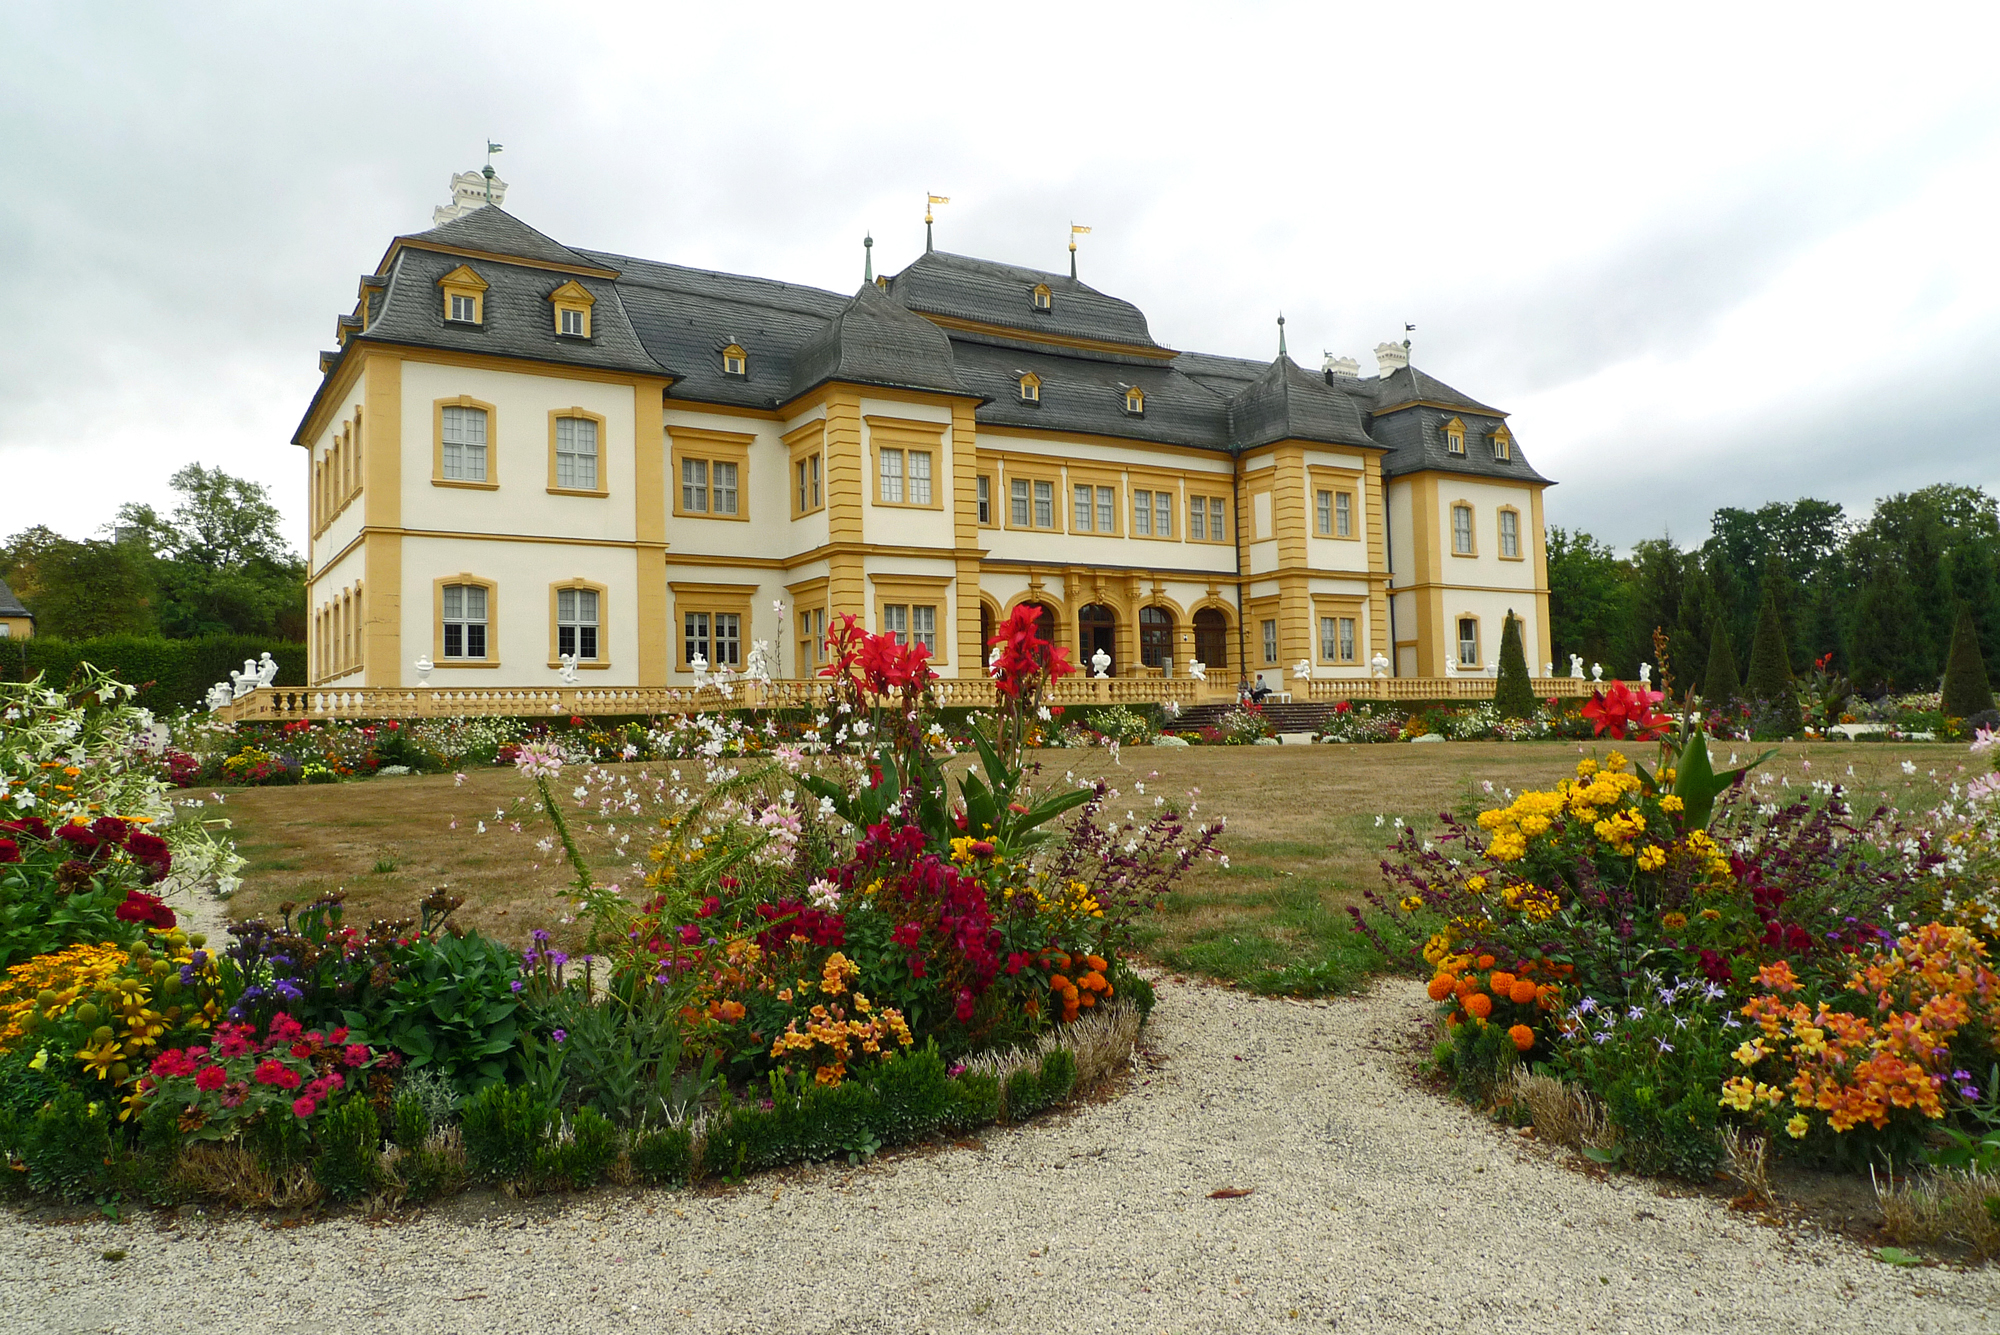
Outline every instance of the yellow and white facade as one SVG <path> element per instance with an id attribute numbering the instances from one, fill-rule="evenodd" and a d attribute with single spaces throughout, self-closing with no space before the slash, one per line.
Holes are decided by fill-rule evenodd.
<path id="1" fill-rule="evenodd" d="M 1101 652 L 1114 678 L 1185 677 L 1198 660 L 1217 691 L 1261 675 L 1274 686 L 1296 679 L 1484 672 L 1509 611 L 1522 618 L 1534 672 L 1549 656 L 1541 489 L 1500 414 L 1409 368 L 1402 346 L 1382 345 L 1380 375 L 1363 379 L 1338 358 L 1314 374 L 1281 355 L 1269 364 L 1180 352 L 1154 344 L 1137 309 L 1063 276 L 934 253 L 850 296 L 567 248 L 489 206 L 394 242 L 361 290 L 298 432 L 311 485 L 310 684 L 314 687 L 473 687 L 693 685 L 697 668 L 762 666 L 775 677 L 812 676 L 830 619 L 844 614 L 929 644 L 942 677 L 980 676 L 991 624 L 1025 602 L 1044 608 L 1049 634 L 1086 666 Z"/>

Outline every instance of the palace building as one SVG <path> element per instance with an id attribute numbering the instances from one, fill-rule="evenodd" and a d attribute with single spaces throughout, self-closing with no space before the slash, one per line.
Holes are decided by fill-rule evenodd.
<path id="1" fill-rule="evenodd" d="M 746 668 L 758 641 L 771 676 L 813 676 L 830 619 L 847 613 L 930 646 L 941 677 L 980 676 L 991 625 L 1023 602 L 1037 605 L 1049 636 L 1085 665 L 1101 649 L 1115 678 L 1185 677 L 1198 660 L 1213 691 L 1261 675 L 1276 687 L 1305 659 L 1314 677 L 1483 675 L 1511 611 L 1536 675 L 1550 654 L 1542 489 L 1503 414 L 1409 365 L 1407 344 L 1380 344 L 1374 377 L 1345 357 L 1308 371 L 1280 350 L 1269 363 L 1179 350 L 1156 343 L 1141 309 L 1066 275 L 935 251 L 849 295 L 566 246 L 465 189 L 432 230 L 395 238 L 360 288 L 293 441 L 308 452 L 312 687 L 411 687 L 426 656 L 436 688 L 556 684 L 569 657 L 587 686 L 689 686 L 697 666 Z"/>

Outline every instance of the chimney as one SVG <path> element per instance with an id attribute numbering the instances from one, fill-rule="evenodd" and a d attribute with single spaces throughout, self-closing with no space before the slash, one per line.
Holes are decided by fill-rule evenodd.
<path id="1" fill-rule="evenodd" d="M 1336 357 L 1329 353 L 1324 356 L 1322 371 L 1329 381 L 1336 378 L 1351 379 L 1358 379 L 1359 365 L 1358 360 L 1352 357 Z"/>
<path id="2" fill-rule="evenodd" d="M 1407 367 L 1409 363 L 1408 349 L 1405 345 L 1392 342 L 1384 342 L 1377 345 L 1374 351 L 1378 364 L 1380 375 L 1385 378 L 1397 370 Z"/>

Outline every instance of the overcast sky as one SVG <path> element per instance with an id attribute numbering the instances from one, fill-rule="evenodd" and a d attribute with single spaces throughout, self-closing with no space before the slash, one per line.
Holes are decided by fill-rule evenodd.
<path id="1" fill-rule="evenodd" d="M 1419 367 L 1506 411 L 1525 454 L 1552 479 L 1548 518 L 1624 546 L 1661 533 L 1698 541 L 1714 508 L 1815 495 L 1866 511 L 1874 498 L 1944 480 L 2000 488 L 2000 6 L 1664 6 L 1338 5 L 730 5 L 45 5 L 0 2 L 0 267 L 12 316 L 0 330 L 0 535 L 39 521 L 80 537 L 108 522 L 120 501 L 163 499 L 169 474 L 192 459 L 268 483 L 302 546 L 306 501 L 303 453 L 287 443 L 317 381 L 317 356 L 394 234 L 419 231 L 493 137 L 510 211 L 564 243 L 853 291 L 870 228 L 879 270 L 895 271 L 921 250 L 924 193 L 950 195 L 937 224 L 939 248 L 1059 270 L 1069 221 L 1083 222 L 1082 277 L 1144 309 L 1156 339 L 1173 347 L 1268 359 L 1282 308 L 1294 358 L 1316 368 L 1322 350 L 1361 358 L 1411 322 Z"/>

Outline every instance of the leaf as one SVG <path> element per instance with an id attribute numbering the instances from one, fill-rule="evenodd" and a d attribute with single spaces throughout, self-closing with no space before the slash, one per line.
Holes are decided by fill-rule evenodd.
<path id="1" fill-rule="evenodd" d="M 1925 1265 L 1924 1257 L 1898 1247 L 1886 1246 L 1877 1249 L 1875 1253 L 1876 1258 L 1886 1264 L 1901 1267 L 1913 1267 Z"/>
<path id="2" fill-rule="evenodd" d="M 1254 1191 L 1254 1187 L 1226 1187 L 1210 1192 L 1208 1199 L 1232 1199 L 1250 1196 Z"/>
<path id="3" fill-rule="evenodd" d="M 1622 1157 L 1623 1146 L 1610 1149 L 1595 1147 L 1585 1147 L 1582 1151 L 1585 1157 L 1594 1162 L 1607 1166 L 1615 1163 Z"/>

